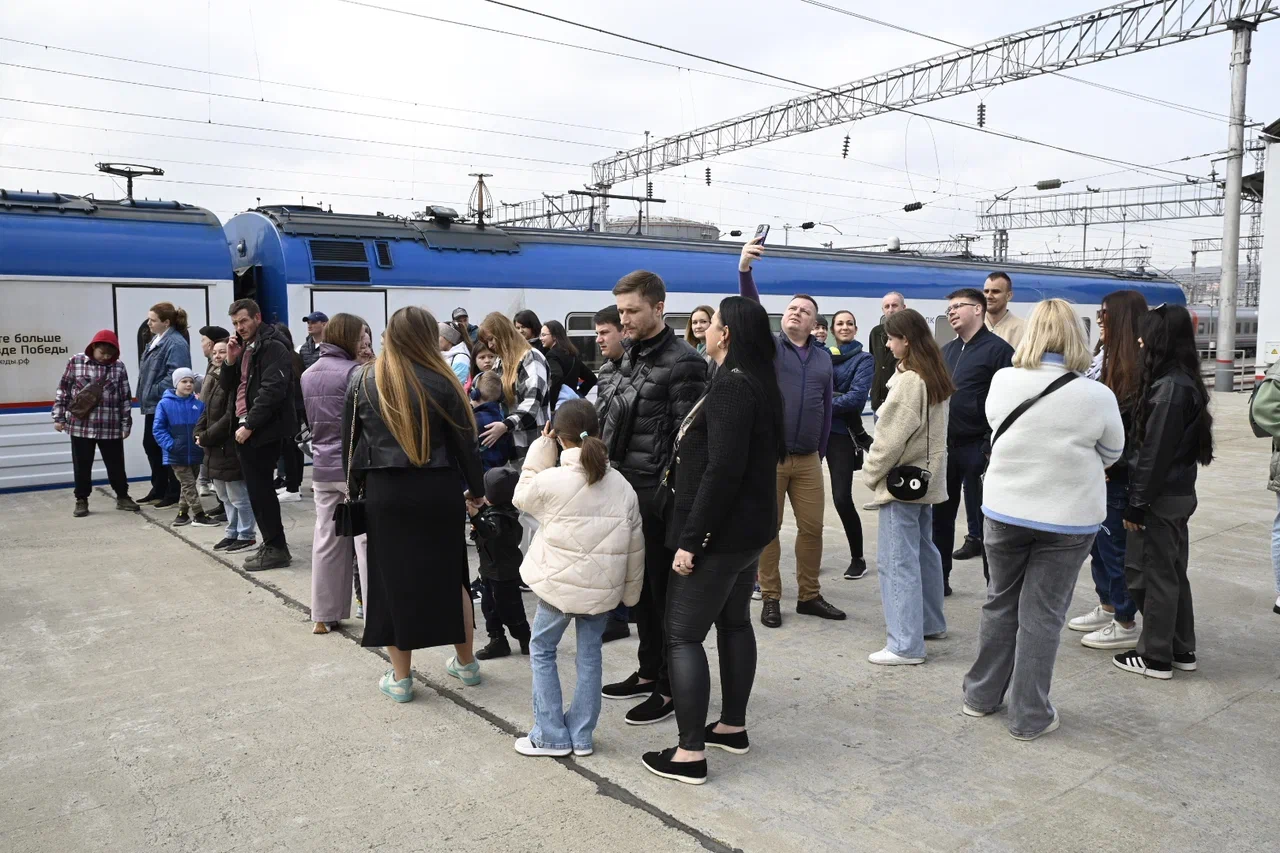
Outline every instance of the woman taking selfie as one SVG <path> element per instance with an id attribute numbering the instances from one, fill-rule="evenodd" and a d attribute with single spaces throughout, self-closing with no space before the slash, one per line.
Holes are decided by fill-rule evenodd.
<path id="1" fill-rule="evenodd" d="M 385 646 L 394 666 L 382 678 L 379 689 L 399 703 L 412 699 L 411 654 L 414 649 L 453 644 L 456 655 L 446 663 L 446 672 L 470 686 L 480 683 L 479 664 L 472 656 L 473 617 L 465 539 L 458 523 L 466 511 L 458 479 L 462 478 L 472 499 L 483 498 L 484 488 L 473 415 L 458 380 L 438 350 L 438 322 L 425 308 L 403 307 L 388 322 L 382 349 L 373 366 L 354 371 L 343 409 L 343 459 L 356 492 L 363 491 L 368 541 L 364 647 Z"/>
<path id="2" fill-rule="evenodd" d="M 887 396 L 879 410 L 875 438 L 861 472 L 879 507 L 877 564 L 887 631 L 887 646 L 867 658 L 877 665 L 911 665 L 925 662 L 925 639 L 946 637 L 946 624 L 943 612 L 944 584 L 941 557 L 932 540 L 932 506 L 947 500 L 946 486 L 948 399 L 955 391 L 940 351 L 924 318 L 912 309 L 904 309 L 887 317 L 884 324 L 888 347 L 898 362 Z"/>
<path id="3" fill-rule="evenodd" d="M 719 367 L 710 388 L 680 425 L 666 485 L 674 487 L 667 545 L 676 550 L 667 595 L 666 623 L 671 689 L 679 731 L 679 746 L 643 755 L 645 766 L 658 776 L 700 785 L 707 779 L 706 746 L 741 754 L 749 750 L 745 716 L 756 667 L 756 646 L 749 607 L 759 557 L 777 527 L 776 465 L 788 455 L 783 437 L 782 402 L 774 365 L 777 350 L 765 309 L 756 301 L 733 295 L 723 300 L 705 334 L 707 353 Z M 722 697 L 721 719 L 707 726 L 710 678 L 703 642 L 712 626 L 716 627 Z"/>

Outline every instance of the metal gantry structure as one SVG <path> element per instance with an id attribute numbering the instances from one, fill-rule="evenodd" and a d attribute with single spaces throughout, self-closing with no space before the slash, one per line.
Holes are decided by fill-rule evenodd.
<path id="1" fill-rule="evenodd" d="M 980 241 L 981 236 L 961 234 L 945 240 L 901 242 L 893 245 L 887 243 L 841 248 L 847 251 L 897 253 L 912 253 L 924 255 L 970 256 L 972 243 Z"/>
<path id="2" fill-rule="evenodd" d="M 1006 36 L 852 82 L 804 95 L 753 112 L 653 142 L 597 161 L 592 168 L 592 183 L 606 187 L 650 173 L 793 136 L 1010 82 L 1102 61 L 1222 32 L 1240 24 L 1252 27 L 1280 17 L 1280 0 L 1132 0 Z"/>
<path id="3" fill-rule="evenodd" d="M 1123 247 L 1115 249 L 1105 248 L 1089 250 L 1040 253 L 1021 253 L 1017 256 L 1009 259 L 1019 263 L 1043 265 L 1077 269 L 1098 269 L 1133 270 L 1149 265 L 1152 258 L 1152 251 L 1146 247 Z"/>
<path id="4" fill-rule="evenodd" d="M 1223 216 L 1225 209 L 1225 189 L 1222 183 L 1206 181 L 1194 183 L 1175 183 L 1104 190 L 1033 195 L 978 202 L 977 207 L 978 231 L 1002 231 L 1033 228 L 1081 226 Z M 1250 213 L 1261 207 L 1261 199 L 1251 195 L 1241 199 L 1244 210 Z"/>

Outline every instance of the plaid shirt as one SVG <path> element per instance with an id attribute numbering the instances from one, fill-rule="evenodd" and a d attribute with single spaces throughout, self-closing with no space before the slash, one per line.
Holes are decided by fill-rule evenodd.
<path id="1" fill-rule="evenodd" d="M 66 424 L 66 434 L 76 437 L 98 439 L 123 439 L 130 434 L 132 423 L 132 406 L 130 386 L 126 368 L 120 360 L 105 365 L 98 363 L 84 353 L 76 353 L 69 361 L 58 386 L 52 411 L 53 422 Z M 101 401 L 85 419 L 79 419 L 70 414 L 68 407 L 78 392 L 95 381 L 103 381 Z"/>
<path id="2" fill-rule="evenodd" d="M 532 347 L 518 365 L 515 388 L 516 406 L 505 419 L 519 457 L 523 457 L 525 451 L 540 435 L 549 415 L 549 372 L 545 357 Z M 496 369 L 501 376 L 503 368 L 500 362 Z"/>

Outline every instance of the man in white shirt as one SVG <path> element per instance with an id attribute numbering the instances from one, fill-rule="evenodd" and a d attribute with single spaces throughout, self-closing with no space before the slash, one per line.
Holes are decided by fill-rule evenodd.
<path id="1" fill-rule="evenodd" d="M 1001 271 L 989 274 L 984 284 L 983 291 L 987 301 L 987 312 L 985 321 L 987 328 L 1005 341 L 1016 350 L 1023 337 L 1026 322 L 1008 310 L 1008 305 L 1012 298 L 1013 287 L 1010 277 Z"/>

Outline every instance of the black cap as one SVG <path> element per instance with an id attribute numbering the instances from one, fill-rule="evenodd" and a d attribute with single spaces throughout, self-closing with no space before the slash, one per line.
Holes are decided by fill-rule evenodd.
<path id="1" fill-rule="evenodd" d="M 490 470 L 484 474 L 485 496 L 491 505 L 501 507 L 511 505 L 519 475 L 513 469 L 506 467 L 498 467 Z"/>
<path id="2" fill-rule="evenodd" d="M 200 334 L 214 342 L 224 341 L 230 339 L 230 332 L 224 328 L 219 326 L 204 326 L 199 331 Z"/>

